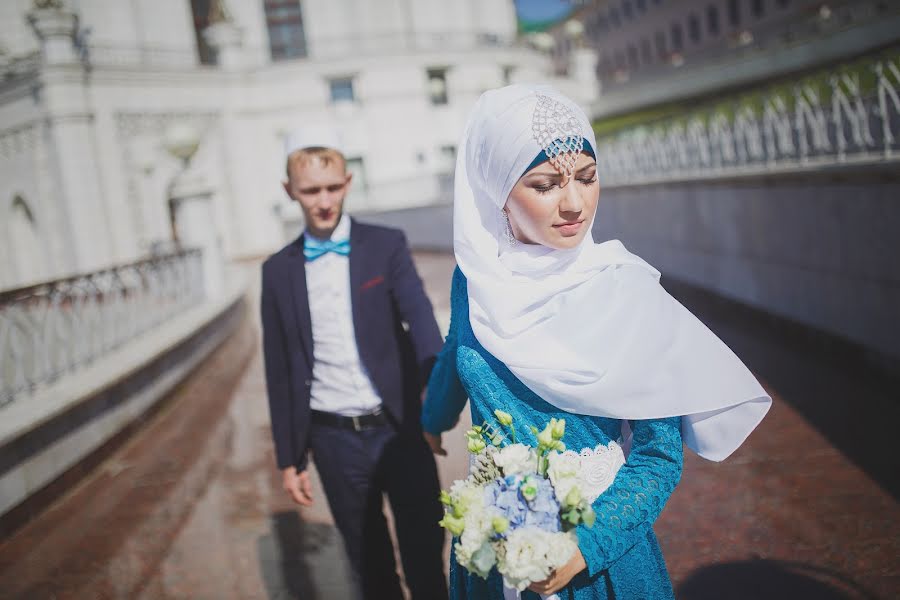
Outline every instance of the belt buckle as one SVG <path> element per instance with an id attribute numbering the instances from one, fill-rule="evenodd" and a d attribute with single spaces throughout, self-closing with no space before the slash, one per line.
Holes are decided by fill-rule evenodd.
<path id="1" fill-rule="evenodd" d="M 352 416 L 351 419 L 352 419 L 353 427 L 354 431 L 359 432 L 363 430 L 363 428 L 361 424 L 358 416 Z"/>

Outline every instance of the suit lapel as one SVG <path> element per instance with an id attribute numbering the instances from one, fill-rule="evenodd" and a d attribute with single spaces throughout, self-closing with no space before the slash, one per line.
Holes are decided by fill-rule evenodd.
<path id="1" fill-rule="evenodd" d="M 291 258 L 289 268 L 289 274 L 293 299 L 300 336 L 310 367 L 313 365 L 313 347 L 311 318 L 305 268 L 305 258 L 303 252 L 304 237 L 302 234 L 295 244 L 295 248 L 290 254 Z"/>
<path id="2" fill-rule="evenodd" d="M 365 237 L 359 224 L 351 219 L 351 230 L 350 234 L 351 250 L 349 256 L 350 290 L 352 311 L 356 341 L 361 353 L 363 348 L 360 342 L 360 330 L 362 325 L 361 312 L 360 291 L 365 278 L 366 271 L 365 266 L 366 251 L 365 246 Z"/>

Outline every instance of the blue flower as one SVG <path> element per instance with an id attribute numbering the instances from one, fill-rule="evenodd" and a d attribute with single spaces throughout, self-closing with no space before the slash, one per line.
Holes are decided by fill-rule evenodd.
<path id="1" fill-rule="evenodd" d="M 559 514 L 560 506 L 557 500 L 551 483 L 548 479 L 539 478 L 533 478 L 536 480 L 537 494 L 528 504 L 529 511 L 526 517 L 526 525 L 538 527 L 543 530 L 553 532 L 560 531 L 561 527 Z"/>
<path id="2" fill-rule="evenodd" d="M 529 477 L 529 483 L 537 490 L 531 501 L 526 500 L 521 489 L 524 479 L 520 476 L 511 476 L 503 479 L 497 479 L 486 486 L 486 503 L 494 509 L 509 522 L 509 527 L 500 537 L 505 537 L 510 532 L 524 526 L 533 526 L 551 532 L 561 531 L 559 512 L 561 507 L 556 499 L 551 483 L 542 477 Z"/>

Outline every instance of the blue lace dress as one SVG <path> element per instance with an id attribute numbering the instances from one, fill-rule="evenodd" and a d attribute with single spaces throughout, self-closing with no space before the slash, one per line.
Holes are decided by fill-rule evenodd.
<path id="1" fill-rule="evenodd" d="M 579 546 L 587 565 L 558 595 L 564 600 L 662 600 L 674 598 L 664 561 L 652 528 L 653 523 L 680 479 L 682 468 L 682 443 L 679 417 L 630 422 L 633 438 L 630 455 L 611 485 L 593 503 L 598 519 L 593 527 L 578 526 L 577 533 Z M 512 414 L 519 432 L 528 432 L 530 424 L 540 428 L 552 417 L 566 418 L 565 442 L 570 449 L 592 448 L 621 437 L 621 422 L 613 419 L 575 415 L 561 411 L 541 399 L 516 378 L 507 367 L 485 350 L 476 339 L 470 325 L 465 277 L 457 267 L 453 277 L 451 300 L 452 313 L 449 335 L 430 378 L 422 419 L 424 430 L 435 434 L 451 429 L 469 397 L 473 423 L 494 422 L 493 411 L 498 408 Z M 469 573 L 451 558 L 450 575 L 450 596 L 452 600 L 503 600 L 502 578 L 494 568 L 486 580 Z M 523 600 L 537 599 L 538 595 L 526 590 L 522 595 Z"/>

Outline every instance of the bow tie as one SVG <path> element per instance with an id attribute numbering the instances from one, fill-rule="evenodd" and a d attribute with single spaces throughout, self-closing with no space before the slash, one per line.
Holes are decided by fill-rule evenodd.
<path id="1" fill-rule="evenodd" d="M 329 252 L 333 252 L 342 256 L 348 256 L 350 252 L 350 240 L 348 239 L 337 241 L 328 240 L 324 241 L 320 241 L 305 237 L 304 240 L 304 256 L 309 261 L 313 261 Z"/>

